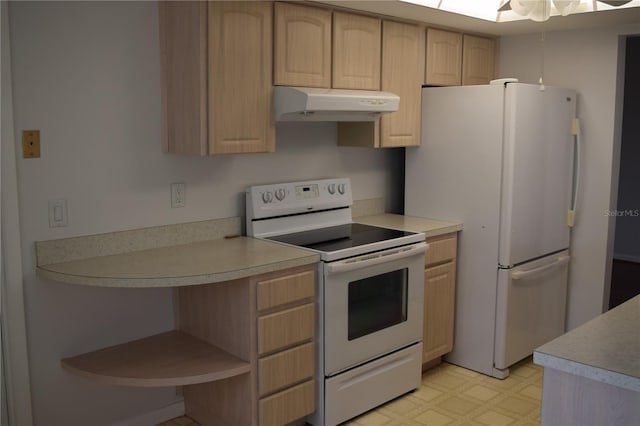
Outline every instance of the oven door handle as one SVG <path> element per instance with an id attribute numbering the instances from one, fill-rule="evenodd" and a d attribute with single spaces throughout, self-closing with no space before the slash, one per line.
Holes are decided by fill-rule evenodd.
<path id="1" fill-rule="evenodd" d="M 328 263 L 326 267 L 327 274 L 332 274 L 348 272 L 354 270 L 381 264 L 418 255 L 425 253 L 429 245 L 423 242 L 416 244 L 382 251 L 355 257 L 336 262 Z"/>

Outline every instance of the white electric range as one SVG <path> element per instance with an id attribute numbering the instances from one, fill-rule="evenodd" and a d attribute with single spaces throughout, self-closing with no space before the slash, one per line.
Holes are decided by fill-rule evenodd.
<path id="1" fill-rule="evenodd" d="M 318 271 L 317 385 L 317 411 L 306 420 L 313 425 L 336 425 L 420 386 L 424 288 L 424 254 L 427 248 L 424 234 L 354 223 L 352 219 L 352 192 L 349 178 L 338 178 L 254 186 L 246 190 L 246 223 L 247 235 L 312 250 L 320 254 L 321 260 Z"/>

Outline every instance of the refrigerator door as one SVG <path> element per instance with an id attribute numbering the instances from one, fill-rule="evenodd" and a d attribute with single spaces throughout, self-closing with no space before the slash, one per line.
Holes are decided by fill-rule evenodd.
<path id="1" fill-rule="evenodd" d="M 505 98 L 505 140 L 504 144 L 499 264 L 508 267 L 569 247 L 569 228 L 567 224 L 567 212 L 570 207 L 573 172 L 573 152 L 574 142 L 571 130 L 572 121 L 575 116 L 576 94 L 573 90 L 549 87 L 542 92 L 537 85 L 519 84 L 507 84 Z"/>
<path id="2" fill-rule="evenodd" d="M 565 332 L 565 322 L 568 264 L 570 259 L 568 251 L 563 251 L 511 269 L 499 269 L 498 274 L 498 284 L 496 318 L 496 332 L 494 362 L 495 368 L 499 370 L 507 369 L 511 365 L 532 354 L 535 348 L 557 337 Z"/>

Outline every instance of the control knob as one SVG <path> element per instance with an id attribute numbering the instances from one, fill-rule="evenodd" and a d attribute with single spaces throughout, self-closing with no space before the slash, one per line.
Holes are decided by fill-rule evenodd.
<path id="1" fill-rule="evenodd" d="M 264 203 L 271 203 L 273 200 L 273 196 L 272 192 L 268 191 L 267 191 L 263 193 L 262 194 L 262 199 Z"/>
<path id="2" fill-rule="evenodd" d="M 275 197 L 278 201 L 282 201 L 285 197 L 286 196 L 286 192 L 284 188 L 280 188 L 275 191 Z"/>
<path id="3" fill-rule="evenodd" d="M 336 188 L 335 183 L 330 183 L 329 185 L 328 183 L 327 189 L 330 195 L 334 195 L 336 190 Z"/>
<path id="4" fill-rule="evenodd" d="M 342 195 L 344 195 L 346 190 L 346 186 L 345 183 L 342 183 L 338 184 L 338 192 Z"/>

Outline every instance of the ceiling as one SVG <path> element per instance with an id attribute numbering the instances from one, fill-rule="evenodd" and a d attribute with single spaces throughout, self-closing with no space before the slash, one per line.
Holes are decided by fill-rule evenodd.
<path id="1" fill-rule="evenodd" d="M 423 23 L 445 28 L 453 28 L 475 33 L 498 35 L 504 35 L 521 34 L 591 28 L 627 24 L 640 23 L 640 8 L 632 8 L 575 14 L 567 16 L 552 16 L 548 21 L 540 23 L 528 20 L 505 22 L 493 22 L 435 9 L 420 6 L 395 0 L 313 0 L 319 3 L 390 16 Z"/>

